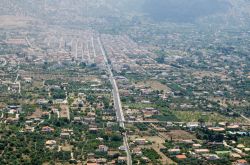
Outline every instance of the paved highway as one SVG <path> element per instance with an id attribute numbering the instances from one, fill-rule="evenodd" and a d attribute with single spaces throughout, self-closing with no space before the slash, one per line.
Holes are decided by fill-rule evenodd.
<path id="1" fill-rule="evenodd" d="M 125 125 L 124 124 L 125 120 L 124 116 L 120 99 L 119 91 L 117 85 L 116 81 L 113 75 L 111 67 L 108 63 L 108 60 L 105 52 L 101 42 L 99 37 L 98 40 L 101 50 L 103 56 L 105 61 L 106 67 L 107 65 L 107 70 L 109 74 L 109 78 L 112 85 L 113 91 L 114 105 L 115 111 L 116 109 L 116 113 L 117 121 L 119 122 L 120 128 L 121 126 L 124 130 L 125 129 Z M 126 132 L 122 135 L 124 135 L 123 139 L 125 148 L 127 155 L 127 163 L 128 165 L 132 165 L 132 161 L 130 152 L 129 148 L 128 139 Z"/>

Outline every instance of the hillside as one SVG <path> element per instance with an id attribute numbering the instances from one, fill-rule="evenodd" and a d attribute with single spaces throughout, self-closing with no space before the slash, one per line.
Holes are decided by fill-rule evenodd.
<path id="1" fill-rule="evenodd" d="M 230 21 L 239 21 L 242 23 L 249 23 L 250 13 L 250 2 L 246 0 L 177 0 L 135 0 L 93 0 L 89 1 L 85 0 L 44 0 L 40 1 L 34 0 L 2 0 L 0 15 L 16 15 L 36 17 L 51 22 L 63 20 L 64 21 L 76 22 L 85 17 L 101 18 L 104 19 L 112 17 L 121 19 L 126 18 L 137 17 L 146 18 L 143 20 L 148 20 L 148 18 L 156 22 L 163 22 L 165 21 L 179 23 L 197 23 L 197 21 L 206 21 L 206 20 L 224 23 L 230 23 Z"/>

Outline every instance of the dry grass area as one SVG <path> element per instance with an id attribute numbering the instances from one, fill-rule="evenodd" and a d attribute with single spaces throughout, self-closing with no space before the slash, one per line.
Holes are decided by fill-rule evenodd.
<path id="1" fill-rule="evenodd" d="M 6 44 L 10 44 L 19 45 L 25 45 L 26 44 L 26 40 L 23 38 L 11 38 L 13 39 L 8 39 L 6 42 Z"/>
<path id="2" fill-rule="evenodd" d="M 33 81 L 32 84 L 33 87 L 35 87 L 39 88 L 43 86 L 43 82 L 41 81 Z"/>
<path id="3" fill-rule="evenodd" d="M 205 122 L 246 122 L 243 118 L 239 117 L 235 118 L 231 117 L 227 117 L 222 115 L 215 112 L 210 112 L 192 111 L 172 111 L 175 116 L 181 121 L 186 122 L 199 122 L 197 121 L 201 118 L 204 119 Z"/>
<path id="4" fill-rule="evenodd" d="M 226 77 L 225 73 L 219 72 L 215 73 L 217 72 L 207 71 L 196 71 L 191 74 L 195 77 L 203 78 L 206 77 L 218 77 L 222 80 L 229 80 L 227 76 Z"/>
<path id="5" fill-rule="evenodd" d="M 0 109 L 7 107 L 6 106 L 6 104 L 2 102 L 0 102 Z"/>
<path id="6" fill-rule="evenodd" d="M 216 102 L 220 104 L 220 106 L 227 107 L 228 107 L 226 99 L 219 97 L 212 97 L 214 98 L 209 98 L 210 101 Z M 229 102 L 228 101 L 228 103 L 229 103 Z"/>
<path id="7" fill-rule="evenodd" d="M 59 162 L 55 162 L 54 165 L 71 165 L 71 163 L 67 162 L 62 162 L 64 163 Z M 51 163 L 47 162 L 46 162 L 41 165 L 51 165 Z M 77 165 L 82 165 L 82 163 L 77 163 Z"/>
<path id="8" fill-rule="evenodd" d="M 141 136 L 143 137 L 135 136 L 130 136 L 130 137 L 132 141 L 138 138 L 142 138 L 147 140 L 148 141 L 152 142 L 152 145 L 144 145 L 139 147 L 144 148 L 151 148 L 155 150 L 161 157 L 161 160 L 162 164 L 176 164 L 176 163 L 165 155 L 160 151 L 161 148 L 165 148 L 165 146 L 163 145 L 165 142 L 165 140 L 157 136 Z"/>
<path id="9" fill-rule="evenodd" d="M 178 56 L 176 57 L 181 57 L 189 55 L 186 51 L 176 50 L 167 50 L 166 53 L 167 55 L 173 57 Z"/>
<path id="10" fill-rule="evenodd" d="M 60 117 L 63 118 L 69 118 L 70 114 L 69 116 L 69 109 L 68 105 L 60 105 L 61 110 L 60 113 Z"/>
<path id="11" fill-rule="evenodd" d="M 154 90 L 160 90 L 158 91 L 163 90 L 165 92 L 170 92 L 171 90 L 169 87 L 163 84 L 158 81 L 154 80 L 147 80 L 149 81 L 144 81 L 137 83 L 137 86 L 147 86 Z"/>
<path id="12" fill-rule="evenodd" d="M 61 146 L 61 150 L 64 151 L 70 151 L 68 152 L 72 151 L 73 147 L 73 146 L 69 144 L 65 144 Z"/>
<path id="13" fill-rule="evenodd" d="M 40 109 L 36 109 L 36 110 L 32 115 L 27 117 L 27 119 L 37 118 L 41 118 L 42 116 L 42 110 Z"/>
<path id="14" fill-rule="evenodd" d="M 91 82 L 101 82 L 101 81 L 98 77 L 98 76 L 91 75 L 85 76 L 76 76 L 60 74 L 59 73 L 57 74 L 50 73 L 50 74 L 38 71 L 32 71 L 20 70 L 19 72 L 22 76 L 23 77 L 32 77 L 34 82 L 35 81 L 36 81 L 40 82 L 44 80 L 48 80 L 63 79 L 63 80 L 68 82 L 69 81 L 74 81 Z"/>
<path id="15" fill-rule="evenodd" d="M 0 18 L 0 23 L 1 21 L 0 28 L 11 28 L 24 27 L 28 25 L 30 21 L 31 23 L 32 19 L 27 17 L 14 16 L 8 15 L 1 15 Z"/>
<path id="16" fill-rule="evenodd" d="M 218 103 L 222 106 L 224 107 L 228 107 L 228 105 L 237 106 L 246 106 L 250 104 L 246 102 L 243 102 L 236 100 L 229 99 L 228 101 L 227 99 L 220 97 L 213 97 L 208 99 L 211 101 L 213 101 Z"/>
<path id="17" fill-rule="evenodd" d="M 186 131 L 182 130 L 171 130 L 170 132 L 166 133 L 167 138 L 171 139 L 172 137 L 172 139 L 177 141 L 180 140 L 187 140 L 196 139 L 196 137 L 192 134 Z"/>

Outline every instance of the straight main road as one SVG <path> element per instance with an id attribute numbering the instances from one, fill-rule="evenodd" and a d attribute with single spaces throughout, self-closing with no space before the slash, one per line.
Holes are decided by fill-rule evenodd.
<path id="1" fill-rule="evenodd" d="M 120 127 L 124 129 L 125 131 L 125 123 L 124 125 L 125 120 L 123 112 L 120 98 L 119 91 L 115 78 L 114 78 L 110 64 L 108 62 L 107 56 L 104 50 L 103 46 L 101 42 L 100 38 L 99 36 L 98 40 L 101 50 L 103 57 L 104 57 L 104 61 L 106 65 L 108 73 L 109 73 L 109 77 L 113 90 L 114 107 L 116 111 L 116 114 L 117 120 L 119 123 Z M 125 148 L 127 155 L 127 163 L 128 165 L 132 165 L 132 160 L 130 151 L 128 141 L 128 137 L 126 133 L 126 131 L 123 135 L 123 139 Z"/>

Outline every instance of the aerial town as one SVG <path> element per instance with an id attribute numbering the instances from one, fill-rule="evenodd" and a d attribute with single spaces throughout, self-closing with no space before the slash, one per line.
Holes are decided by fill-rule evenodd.
<path id="1" fill-rule="evenodd" d="M 29 0 L 31 4 L 40 6 L 36 11 L 24 10 L 27 6 L 13 0 L 3 0 L 3 5 L 0 12 L 0 133 L 0 164 L 27 165 L 60 165 L 64 164 L 91 165 L 196 165 L 248 165 L 250 161 L 250 60 L 249 38 L 250 32 L 246 27 L 234 28 L 230 29 L 221 25 L 220 30 L 208 27 L 203 30 L 193 25 L 187 24 L 176 25 L 172 24 L 163 24 L 159 25 L 146 22 L 132 26 L 131 20 L 122 22 L 127 29 L 123 28 L 118 32 L 112 28 L 123 25 L 109 17 L 79 16 L 80 8 L 63 8 L 59 11 L 54 10 L 54 6 Z M 44 15 L 38 12 L 45 6 L 49 17 L 47 21 L 43 20 Z M 9 14 L 10 10 L 15 10 L 15 15 Z M 76 13 L 69 14 L 74 9 Z M 87 2 L 81 1 L 82 5 Z"/>

